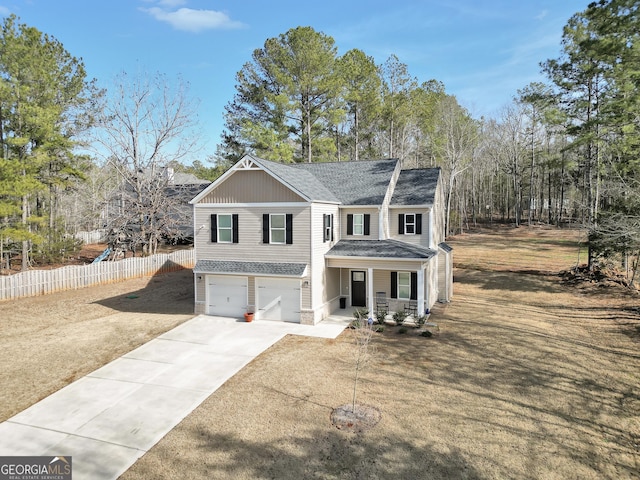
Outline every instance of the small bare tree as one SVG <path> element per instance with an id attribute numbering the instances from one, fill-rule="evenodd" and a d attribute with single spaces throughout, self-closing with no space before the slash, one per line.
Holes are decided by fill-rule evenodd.
<path id="1" fill-rule="evenodd" d="M 355 348 L 353 350 L 355 361 L 355 375 L 354 379 L 352 400 L 350 404 L 345 404 L 334 409 L 331 415 L 332 422 L 337 428 L 350 430 L 356 432 L 361 432 L 375 426 L 379 421 L 381 417 L 380 411 L 376 408 L 356 403 L 358 383 L 362 371 L 373 355 L 373 349 L 371 345 L 371 341 L 374 333 L 373 319 L 367 318 L 369 313 L 365 310 L 359 310 L 353 313 L 356 319 L 351 326 Z"/>
<path id="2" fill-rule="evenodd" d="M 361 312 L 357 312 L 357 318 L 352 325 L 353 339 L 355 347 L 354 351 L 355 363 L 355 371 L 352 401 L 352 413 L 356 411 L 356 400 L 358 383 L 361 372 L 368 363 L 372 355 L 373 351 L 371 347 L 371 342 L 373 335 L 373 321 L 369 321 L 366 315 L 362 315 Z"/>

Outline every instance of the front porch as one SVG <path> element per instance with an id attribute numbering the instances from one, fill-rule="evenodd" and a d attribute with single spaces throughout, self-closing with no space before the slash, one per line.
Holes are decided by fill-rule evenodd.
<path id="1" fill-rule="evenodd" d="M 346 241 L 339 241 L 325 256 L 328 283 L 339 286 L 340 307 L 365 308 L 373 315 L 382 308 L 389 312 L 406 312 L 415 318 L 427 313 L 437 299 L 437 256 L 435 251 L 418 245 L 392 240 L 370 240 Z"/>
<path id="2" fill-rule="evenodd" d="M 430 280 L 428 266 L 421 265 L 419 269 L 413 270 L 407 264 L 402 271 L 371 267 L 364 269 L 356 266 L 348 267 L 332 268 L 330 274 L 340 284 L 339 293 L 339 308 L 332 308 L 332 313 L 346 310 L 349 314 L 358 309 L 366 309 L 375 320 L 377 312 L 384 311 L 392 315 L 397 312 L 406 312 L 407 316 L 414 318 L 427 314 L 436 299 L 436 293 Z"/>

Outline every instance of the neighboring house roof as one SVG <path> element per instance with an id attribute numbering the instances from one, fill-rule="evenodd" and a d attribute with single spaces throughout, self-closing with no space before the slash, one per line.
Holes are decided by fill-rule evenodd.
<path id="1" fill-rule="evenodd" d="M 434 250 L 417 245 L 403 242 L 396 240 L 389 239 L 387 240 L 341 240 L 330 250 L 326 253 L 325 257 L 356 257 L 379 258 L 423 259 L 428 259 L 433 257 L 437 254 Z"/>
<path id="2" fill-rule="evenodd" d="M 207 260 L 198 260 L 193 270 L 196 273 L 205 273 L 209 274 L 213 273 L 228 274 L 252 274 L 267 275 L 290 276 L 301 277 L 304 275 L 307 265 L 299 263 L 282 263 L 260 262 L 227 261 Z"/>
<path id="3" fill-rule="evenodd" d="M 398 206 L 421 205 L 432 206 L 435 198 L 437 184 L 440 173 L 440 168 L 429 168 L 427 169 L 416 169 L 402 170 L 398 179 L 390 204 L 392 206 Z"/>
<path id="4" fill-rule="evenodd" d="M 169 179 L 169 185 L 187 185 L 191 186 L 196 185 L 202 185 L 201 190 L 212 182 L 208 180 L 204 180 L 199 178 L 195 175 L 190 173 L 184 173 L 179 172 L 175 173 L 172 173 Z"/>
<path id="5" fill-rule="evenodd" d="M 322 163 L 308 163 L 291 165 L 293 169 L 309 172 L 322 184 L 338 198 L 343 205 L 381 205 L 386 194 L 398 161 L 397 159 Z"/>

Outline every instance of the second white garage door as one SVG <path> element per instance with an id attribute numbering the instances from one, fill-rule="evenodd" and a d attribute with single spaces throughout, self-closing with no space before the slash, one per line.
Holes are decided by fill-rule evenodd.
<path id="1" fill-rule="evenodd" d="M 207 314 L 227 317 L 242 318 L 246 310 L 247 306 L 248 282 L 247 277 L 223 276 L 209 275 L 207 278 L 207 296 L 208 303 L 207 310 Z"/>
<path id="2" fill-rule="evenodd" d="M 257 304 L 257 308 L 258 318 L 264 320 L 273 320 L 295 322 L 300 322 L 301 297 L 300 296 L 300 279 L 275 278 L 265 277 L 267 278 L 256 278 Z"/>

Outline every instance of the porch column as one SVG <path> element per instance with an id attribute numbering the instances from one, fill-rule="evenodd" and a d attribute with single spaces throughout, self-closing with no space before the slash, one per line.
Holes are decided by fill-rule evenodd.
<path id="1" fill-rule="evenodd" d="M 425 297 L 424 292 L 425 294 L 424 284 L 425 286 L 424 277 L 424 268 L 417 271 L 417 315 L 423 315 L 425 312 Z"/>
<path id="2" fill-rule="evenodd" d="M 367 288 L 369 316 L 370 318 L 374 318 L 374 303 L 373 280 L 373 268 L 368 268 L 367 277 Z"/>

